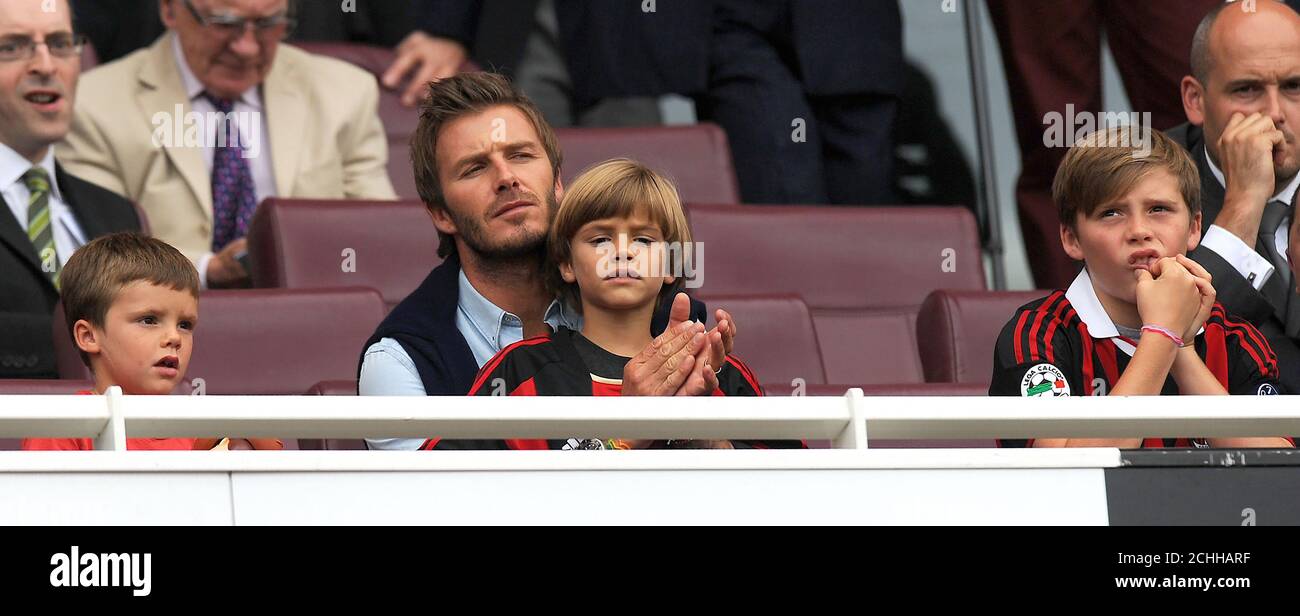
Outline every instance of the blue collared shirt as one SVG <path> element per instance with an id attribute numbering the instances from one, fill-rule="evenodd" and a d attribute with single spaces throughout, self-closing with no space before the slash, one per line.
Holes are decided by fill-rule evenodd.
<path id="1" fill-rule="evenodd" d="M 476 290 L 462 271 L 458 275 L 458 302 L 456 318 L 457 329 L 465 339 L 479 368 L 504 348 L 523 339 L 523 323 L 519 317 L 498 307 Z M 397 341 L 391 338 L 382 338 L 367 349 L 364 355 L 359 380 L 359 394 L 365 396 L 423 396 L 427 395 L 418 371 L 409 355 Z M 565 308 L 562 302 L 555 300 L 547 308 L 543 321 L 553 329 L 565 327 L 579 332 L 582 324 L 582 317 Z M 416 450 L 425 439 L 391 438 L 387 439 L 367 439 L 371 449 L 402 450 Z"/>

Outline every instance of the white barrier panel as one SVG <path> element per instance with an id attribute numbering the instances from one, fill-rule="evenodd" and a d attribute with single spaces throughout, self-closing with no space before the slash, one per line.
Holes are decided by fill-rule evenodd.
<path id="1" fill-rule="evenodd" d="M 631 451 L 405 452 L 68 452 L 56 453 L 0 452 L 0 524 L 577 524 L 1107 524 L 1108 518 L 1104 470 L 1121 464 L 1118 449 L 986 450 Z"/>
<path id="2" fill-rule="evenodd" d="M 535 397 L 128 396 L 121 396 L 113 387 L 107 396 L 0 396 L 0 437 L 54 436 L 97 438 L 97 449 L 124 449 L 124 434 L 140 437 L 198 436 L 328 438 L 442 437 L 447 438 L 556 438 L 583 437 L 737 439 L 832 439 L 838 448 L 867 448 L 867 436 L 878 439 L 933 439 L 1176 436 L 1276 436 L 1300 434 L 1300 407 L 1295 396 L 1075 397 L 1049 400 L 1007 397 L 863 397 L 857 388 L 842 397 L 670 398 Z"/>

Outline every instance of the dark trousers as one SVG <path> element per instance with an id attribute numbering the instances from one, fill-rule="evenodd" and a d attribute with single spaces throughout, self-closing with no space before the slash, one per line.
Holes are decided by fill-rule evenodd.
<path id="1" fill-rule="evenodd" d="M 744 203 L 826 204 L 880 204 L 897 202 L 893 190 L 893 125 L 898 103 L 894 96 L 875 94 L 843 94 L 823 97 L 807 92 L 798 73 L 787 1 L 717 0 L 711 53 L 708 91 L 696 101 L 700 118 L 718 123 L 727 133 Z"/>
<path id="2" fill-rule="evenodd" d="M 1025 248 L 1036 287 L 1045 289 L 1066 288 L 1080 267 L 1066 256 L 1059 240 L 1059 217 L 1051 196 L 1051 184 L 1067 147 L 1051 148 L 1044 146 L 1044 114 L 1054 111 L 1065 115 L 1067 103 L 1074 105 L 1075 112 L 1102 112 L 1101 33 L 1105 32 L 1134 111 L 1151 113 L 1153 128 L 1162 131 L 1187 121 L 1181 103 L 1180 80 L 1190 73 L 1190 44 L 1198 23 L 1220 0 L 1077 0 L 1044 2 L 1040 0 L 987 0 L 997 32 L 1009 86 L 1022 168 L 1015 192 Z"/>

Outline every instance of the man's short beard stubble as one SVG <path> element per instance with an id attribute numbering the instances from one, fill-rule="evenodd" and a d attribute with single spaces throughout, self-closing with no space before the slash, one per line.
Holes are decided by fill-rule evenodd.
<path id="1" fill-rule="evenodd" d="M 495 241 L 485 232 L 486 220 L 472 217 L 462 217 L 451 208 L 447 210 L 458 230 L 465 245 L 476 254 L 480 263 L 514 263 L 535 258 L 539 261 L 545 257 L 547 237 L 551 218 L 558 206 L 553 189 L 545 192 L 547 226 L 538 233 L 531 232 L 522 224 L 514 229 L 505 237 Z"/>

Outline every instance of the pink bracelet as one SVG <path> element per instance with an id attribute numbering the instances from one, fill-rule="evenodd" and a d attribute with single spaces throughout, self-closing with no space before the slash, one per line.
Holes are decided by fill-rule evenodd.
<path id="1" fill-rule="evenodd" d="M 1182 338 L 1170 330 L 1161 326 L 1148 324 L 1143 326 L 1140 330 L 1144 332 L 1149 331 L 1165 336 L 1174 342 L 1177 347 L 1181 348 L 1187 346 L 1184 342 Z"/>

